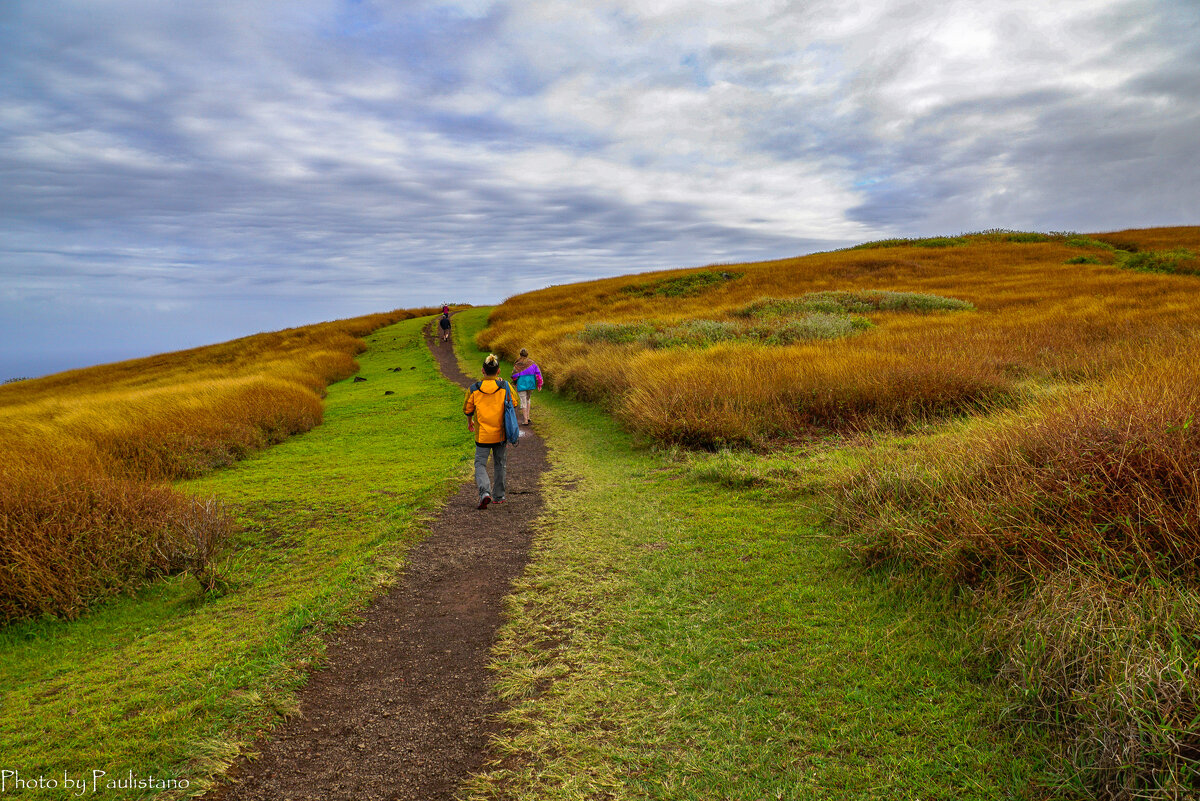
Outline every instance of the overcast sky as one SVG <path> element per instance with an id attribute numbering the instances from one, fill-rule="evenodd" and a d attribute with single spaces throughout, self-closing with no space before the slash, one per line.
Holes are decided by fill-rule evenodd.
<path id="1" fill-rule="evenodd" d="M 990 228 L 1093 231 L 1200 223 L 1200 0 L 517 0 L 279 0 L 0 0 L 0 380 L 219 341 L 245 334 L 399 307 L 460 301 L 485 305 L 529 289 L 621 273 L 790 256 L 883 237 L 947 234 Z"/>

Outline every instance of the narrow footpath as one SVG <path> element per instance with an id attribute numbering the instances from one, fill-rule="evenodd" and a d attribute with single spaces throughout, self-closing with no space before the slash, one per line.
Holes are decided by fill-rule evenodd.
<path id="1" fill-rule="evenodd" d="M 206 797 L 212 801 L 336 801 L 436 801 L 453 798 L 461 782 L 484 764 L 496 713 L 503 709 L 491 690 L 488 656 L 501 620 L 503 599 L 527 563 L 533 523 L 542 509 L 540 476 L 548 466 L 544 443 L 531 429 L 523 427 L 521 443 L 509 451 L 507 503 L 480 512 L 473 480 L 466 482 L 434 521 L 428 536 L 414 549 L 403 577 L 365 612 L 361 622 L 343 631 L 328 645 L 325 664 L 298 694 L 299 712 L 254 747 L 260 755 L 253 759 L 240 758 L 227 774 L 233 783 L 218 787 Z M 472 382 L 458 368 L 451 343 L 440 343 L 428 327 L 425 338 L 444 376 L 465 388 Z M 463 421 L 464 442 L 470 436 Z"/>

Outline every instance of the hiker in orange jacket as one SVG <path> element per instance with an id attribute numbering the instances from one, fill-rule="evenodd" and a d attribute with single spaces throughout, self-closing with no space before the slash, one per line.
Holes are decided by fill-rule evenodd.
<path id="1" fill-rule="evenodd" d="M 475 475 L 479 496 L 478 509 L 486 509 L 489 503 L 503 503 L 505 495 L 506 450 L 507 442 L 504 423 L 504 402 L 506 394 L 511 398 L 516 409 L 520 410 L 520 399 L 510 386 L 496 377 L 500 367 L 499 359 L 491 353 L 483 362 L 483 378 L 478 387 L 468 391 L 463 410 L 468 419 L 468 430 L 474 432 L 476 445 L 475 462 Z M 493 458 L 494 482 L 489 481 L 487 465 L 489 454 Z"/>

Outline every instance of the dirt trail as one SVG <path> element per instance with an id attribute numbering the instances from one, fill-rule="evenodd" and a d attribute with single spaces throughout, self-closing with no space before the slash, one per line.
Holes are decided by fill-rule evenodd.
<path id="1" fill-rule="evenodd" d="M 490 691 L 489 652 L 501 620 L 502 600 L 527 561 L 533 522 L 541 511 L 540 474 L 548 467 L 544 443 L 532 430 L 523 427 L 521 444 L 509 451 L 507 503 L 479 512 L 474 482 L 466 483 L 433 523 L 430 534 L 414 550 L 403 578 L 365 612 L 362 622 L 343 631 L 328 646 L 326 667 L 313 674 L 298 696 L 300 712 L 255 746 L 262 756 L 254 760 L 240 759 L 228 773 L 235 783 L 221 786 L 206 796 L 210 801 L 391 800 L 434 801 L 453 798 L 461 780 L 482 766 L 500 704 Z M 458 367 L 450 343 L 440 343 L 426 330 L 427 341 L 444 375 L 465 388 L 470 382 Z"/>

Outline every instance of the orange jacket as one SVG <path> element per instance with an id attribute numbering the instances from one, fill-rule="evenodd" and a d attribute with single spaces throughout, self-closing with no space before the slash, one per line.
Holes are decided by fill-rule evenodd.
<path id="1" fill-rule="evenodd" d="M 499 381 L 494 378 L 483 378 L 479 389 L 468 392 L 463 409 L 465 415 L 470 416 L 474 413 L 476 422 L 475 439 L 478 444 L 494 444 L 506 441 L 504 425 L 504 396 Z M 508 384 L 508 393 L 512 399 L 515 408 L 520 409 L 520 397 Z"/>

